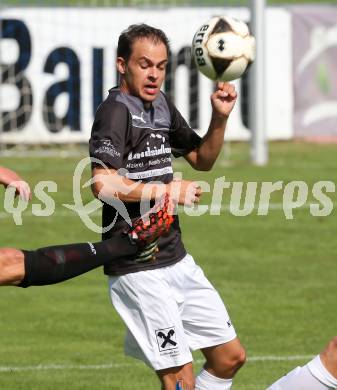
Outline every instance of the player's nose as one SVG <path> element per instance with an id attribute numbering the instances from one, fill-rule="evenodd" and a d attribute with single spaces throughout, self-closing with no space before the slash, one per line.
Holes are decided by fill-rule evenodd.
<path id="1" fill-rule="evenodd" d="M 158 79 L 159 74 L 157 69 L 155 68 L 157 67 L 151 67 L 149 71 L 149 78 L 154 80 Z"/>

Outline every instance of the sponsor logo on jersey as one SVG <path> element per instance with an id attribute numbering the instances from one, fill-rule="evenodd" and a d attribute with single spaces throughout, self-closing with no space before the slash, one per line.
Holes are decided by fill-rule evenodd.
<path id="1" fill-rule="evenodd" d="M 132 153 L 134 152 L 130 152 L 128 156 L 128 160 L 135 160 L 140 159 L 146 157 L 152 157 L 161 155 L 166 154 L 171 154 L 171 148 L 165 146 L 165 137 L 159 134 L 151 133 L 149 139 L 148 143 L 147 141 L 147 146 L 145 151 L 138 152 Z M 161 143 L 160 147 L 156 146 L 152 146 L 149 144 L 156 140 L 160 140 L 162 142 Z"/>
<path id="2" fill-rule="evenodd" d="M 157 156 L 165 154 L 171 154 L 171 148 L 169 147 L 165 147 L 163 143 L 159 149 L 155 147 L 151 148 L 148 146 L 145 151 L 133 153 L 134 152 L 130 152 L 128 156 L 128 160 L 136 160 L 145 157 L 150 157 Z"/>
<path id="3" fill-rule="evenodd" d="M 135 180 L 143 179 L 147 178 L 156 177 L 168 174 L 172 174 L 173 170 L 171 166 L 167 167 L 138 172 L 127 172 L 125 175 L 127 178 Z"/>
<path id="4" fill-rule="evenodd" d="M 93 152 L 96 154 L 107 154 L 111 156 L 112 157 L 120 157 L 121 155 L 121 153 L 117 151 L 115 147 L 112 143 L 111 140 L 105 139 L 104 141 L 104 139 L 100 141 L 100 146 Z"/>
<path id="5" fill-rule="evenodd" d="M 134 115 L 136 114 L 130 114 L 132 115 L 132 119 L 135 120 L 137 120 L 143 123 L 146 123 L 146 121 L 143 117 L 144 113 L 143 110 L 140 115 L 141 116 Z"/>

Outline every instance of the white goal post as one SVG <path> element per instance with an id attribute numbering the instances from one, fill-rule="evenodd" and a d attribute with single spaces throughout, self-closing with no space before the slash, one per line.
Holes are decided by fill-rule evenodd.
<path id="1" fill-rule="evenodd" d="M 252 133 L 251 138 L 251 160 L 253 164 L 260 165 L 265 165 L 268 161 L 268 150 L 266 132 L 265 109 L 265 8 L 266 4 L 265 0 L 250 0 L 251 20 L 251 25 L 252 33 L 255 37 L 256 41 L 256 60 L 252 65 L 250 71 L 250 94 L 249 98 L 250 102 L 249 109 L 249 124 Z"/>

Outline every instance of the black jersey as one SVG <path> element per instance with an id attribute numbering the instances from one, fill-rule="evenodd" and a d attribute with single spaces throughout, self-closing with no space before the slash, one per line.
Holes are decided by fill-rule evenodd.
<path id="1" fill-rule="evenodd" d="M 118 170 L 123 169 L 123 175 L 132 180 L 146 182 L 161 182 L 166 184 L 172 181 L 173 177 L 171 154 L 177 157 L 185 155 L 199 146 L 201 139 L 188 125 L 177 109 L 162 92 L 153 102 L 150 109 L 145 109 L 142 101 L 137 97 L 123 93 L 118 88 L 114 88 L 109 91 L 109 96 L 98 108 L 93 125 L 91 137 L 89 145 L 90 155 L 105 163 L 108 167 Z M 139 263 L 131 256 L 113 260 L 104 270 L 107 275 L 119 275 L 142 270 L 153 269 L 173 264 L 185 257 L 186 251 L 182 243 L 178 215 L 175 220 L 168 235 L 160 238 L 158 243 L 159 251 L 155 261 Z M 103 239 L 109 238 L 128 225 L 119 213 L 114 224 L 116 210 L 110 205 L 104 202 L 103 209 L 103 226 L 113 225 L 112 229 L 103 234 Z M 140 216 L 140 202 L 135 202 L 123 203 L 131 219 L 135 218 Z"/>

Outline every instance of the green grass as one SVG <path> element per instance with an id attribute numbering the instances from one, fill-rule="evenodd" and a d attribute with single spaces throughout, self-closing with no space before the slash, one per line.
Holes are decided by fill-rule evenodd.
<path id="1" fill-rule="evenodd" d="M 307 207 L 294 211 L 294 220 L 286 220 L 282 210 L 271 210 L 267 216 L 257 216 L 256 209 L 248 217 L 237 217 L 224 210 L 219 216 L 204 215 L 198 218 L 181 215 L 184 242 L 220 293 L 226 303 L 239 336 L 251 357 L 272 356 L 315 355 L 336 332 L 337 315 L 336 306 L 337 284 L 336 245 L 337 218 L 335 209 L 329 217 L 313 217 Z M 109 304 L 106 281 L 100 269 L 78 278 L 58 285 L 24 290 L 10 287 L 1 288 L 0 311 L 0 389 L 12 390 L 81 389 L 101 389 L 152 390 L 159 389 L 158 380 L 145 365 L 123 356 L 123 324 Z M 49 218 L 35 217 L 28 212 L 23 215 L 23 226 L 15 226 L 11 217 L 1 213 L 0 246 L 11 246 L 28 249 L 53 244 L 99 240 L 99 236 L 85 228 L 79 218 L 70 212 L 67 216 L 61 203 L 72 203 L 72 173 L 79 158 L 27 158 L 4 158 L 0 163 L 19 171 L 33 186 L 40 180 L 55 180 L 58 185 L 58 192 L 51 195 L 56 203 L 56 213 Z M 225 175 L 227 181 L 282 181 L 304 180 L 311 189 L 315 182 L 322 180 L 337 182 L 336 159 L 337 145 L 318 145 L 294 143 L 276 143 L 271 145 L 271 160 L 267 167 L 255 167 L 247 164 L 247 144 L 233 144 L 226 160 L 223 155 L 210 173 L 195 172 L 178 160 L 175 170 L 182 170 L 184 178 L 207 180 L 211 185 L 217 177 Z M 305 363 L 306 359 L 294 361 L 249 361 L 237 376 L 233 390 L 259 390 L 296 365 Z M 52 369 L 3 372 L 2 367 L 25 367 L 39 365 L 62 365 L 63 369 Z M 112 365 L 104 369 L 79 369 L 80 365 L 105 365 Z M 280 203 L 282 199 L 280 191 L 271 196 L 271 203 Z M 223 205 L 229 204 L 231 190 L 224 190 Z M 201 355 L 196 353 L 196 371 L 200 367 Z M 82 198 L 91 201 L 91 194 L 86 189 Z M 206 193 L 202 203 L 209 204 L 211 196 Z M 330 193 L 330 197 L 336 204 L 336 193 Z M 31 203 L 39 203 L 36 198 Z"/>

